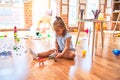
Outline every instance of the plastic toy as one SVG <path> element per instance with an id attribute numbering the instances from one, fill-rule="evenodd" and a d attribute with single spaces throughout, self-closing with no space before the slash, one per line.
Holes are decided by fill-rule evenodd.
<path id="1" fill-rule="evenodd" d="M 54 53 L 50 55 L 49 55 L 48 59 L 54 59 L 54 61 L 58 61 L 58 60 L 54 58 L 58 55 Z"/>
<path id="2" fill-rule="evenodd" d="M 49 55 L 48 59 L 56 59 L 54 58 L 58 55 L 56 54 L 52 53 L 54 54 Z"/>
<path id="3" fill-rule="evenodd" d="M 92 10 L 93 16 L 94 14 L 94 19 L 98 19 L 98 17 L 101 11 L 101 9 L 96 9 L 98 10 Z"/>
<path id="4" fill-rule="evenodd" d="M 39 62 L 39 66 L 41 65 L 45 65 L 44 64 L 45 59 L 40 57 L 36 60 Z"/>
<path id="5" fill-rule="evenodd" d="M 46 37 L 51 38 L 51 35 L 49 34 L 46 35 L 48 36 Z"/>
<path id="6" fill-rule="evenodd" d="M 73 32 L 78 32 L 78 29 L 73 29 Z"/>
<path id="7" fill-rule="evenodd" d="M 15 25 L 14 30 L 14 38 L 17 38 L 17 27 Z"/>
<path id="8" fill-rule="evenodd" d="M 80 41 L 78 41 L 77 44 L 80 44 Z"/>
<path id="9" fill-rule="evenodd" d="M 39 32 L 36 32 L 37 37 L 39 34 Z"/>
<path id="10" fill-rule="evenodd" d="M 114 36 L 119 37 L 120 37 L 120 34 L 117 34 Z"/>
<path id="11" fill-rule="evenodd" d="M 13 50 L 11 51 L 14 51 L 14 54 L 17 55 L 21 56 L 23 53 L 27 53 L 27 51 L 24 46 L 17 44 L 16 43 L 13 47 Z"/>
<path id="12" fill-rule="evenodd" d="M 100 23 L 98 22 L 96 22 L 95 27 L 96 30 L 99 31 L 100 31 Z M 107 26 L 106 23 L 103 23 L 103 30 L 106 30 Z"/>
<path id="13" fill-rule="evenodd" d="M 0 53 L 0 56 L 12 56 L 12 55 L 11 51 L 4 51 Z"/>
<path id="14" fill-rule="evenodd" d="M 20 42 L 20 38 L 17 38 L 17 42 Z"/>
<path id="15" fill-rule="evenodd" d="M 17 51 L 21 48 L 18 47 L 15 47 L 14 45 L 13 50 Z"/>
<path id="16" fill-rule="evenodd" d="M 87 29 L 85 30 L 83 31 L 87 33 L 90 31 Z"/>
<path id="17" fill-rule="evenodd" d="M 14 38 L 15 42 L 19 42 L 20 40 L 17 35 L 17 27 L 15 25 L 14 30 Z"/>
<path id="18" fill-rule="evenodd" d="M 86 56 L 87 51 L 86 50 L 82 50 L 82 56 Z"/>
<path id="19" fill-rule="evenodd" d="M 38 32 L 36 32 L 36 34 L 39 38 L 43 37 L 41 36 L 43 35 Z"/>
<path id="20" fill-rule="evenodd" d="M 95 27 L 96 30 L 99 31 L 100 31 L 100 24 L 101 26 L 100 22 L 96 22 Z M 107 26 L 105 22 L 103 22 L 102 26 L 103 24 L 103 30 L 106 30 Z M 99 16 L 98 19 L 99 20 L 105 20 L 103 16 Z"/>
<path id="21" fill-rule="evenodd" d="M 119 37 L 120 37 L 120 34 L 116 35 Z"/>
<path id="22" fill-rule="evenodd" d="M 115 49 L 112 51 L 114 55 L 118 56 L 120 54 L 120 50 L 116 49 Z"/>
<path id="23" fill-rule="evenodd" d="M 2 36 L 0 36 L 0 39 L 2 39 L 8 36 L 6 35 Z"/>

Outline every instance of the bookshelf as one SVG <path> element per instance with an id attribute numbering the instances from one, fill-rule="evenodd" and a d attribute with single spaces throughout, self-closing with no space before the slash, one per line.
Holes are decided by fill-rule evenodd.
<path id="1" fill-rule="evenodd" d="M 119 18 L 120 10 L 120 0 L 113 0 L 112 3 L 112 21 L 120 21 L 120 16 Z M 113 29 L 118 31 L 119 29 L 120 31 L 120 23 L 115 22 L 116 23 L 114 23 L 111 25 L 115 28 Z"/>
<path id="2" fill-rule="evenodd" d="M 117 20 L 119 12 L 120 12 L 120 0 L 113 0 L 113 9 L 112 16 L 112 20 L 115 21 Z M 120 19 L 119 20 L 120 22 Z"/>

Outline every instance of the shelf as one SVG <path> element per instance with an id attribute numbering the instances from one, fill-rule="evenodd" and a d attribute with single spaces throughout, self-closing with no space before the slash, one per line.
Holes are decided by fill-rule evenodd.
<path id="1" fill-rule="evenodd" d="M 117 4 L 118 3 L 119 5 L 120 1 L 115 1 L 112 3 Z"/>
<path id="2" fill-rule="evenodd" d="M 119 13 L 120 13 L 120 12 L 111 12 L 113 13 L 117 13 L 115 14 Z"/>
<path id="3" fill-rule="evenodd" d="M 119 12 L 120 14 L 120 0 L 113 0 L 113 10 L 112 14 L 113 12 L 113 17 L 115 17 L 116 17 Z M 114 19 L 115 18 L 113 18 L 113 19 Z"/>

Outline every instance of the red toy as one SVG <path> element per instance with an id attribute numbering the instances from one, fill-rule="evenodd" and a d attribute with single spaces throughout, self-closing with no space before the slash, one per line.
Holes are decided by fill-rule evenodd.
<path id="1" fill-rule="evenodd" d="M 86 32 L 88 35 L 89 30 L 87 29 L 83 31 Z"/>
<path id="2" fill-rule="evenodd" d="M 39 62 L 39 65 L 44 65 L 44 63 L 45 59 L 40 57 L 36 60 Z"/>

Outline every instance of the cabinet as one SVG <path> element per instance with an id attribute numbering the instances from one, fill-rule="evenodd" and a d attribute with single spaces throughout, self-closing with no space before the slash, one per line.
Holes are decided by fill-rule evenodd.
<path id="1" fill-rule="evenodd" d="M 113 0 L 113 7 L 112 20 L 115 21 L 116 21 L 118 17 L 120 10 L 120 0 Z M 119 20 L 120 22 L 120 17 Z"/>
<path id="2" fill-rule="evenodd" d="M 120 16 L 119 18 L 120 10 L 120 0 L 113 0 L 112 3 L 113 4 L 112 7 L 113 5 L 112 10 L 113 8 L 112 15 L 112 21 L 120 21 Z M 117 26 L 116 29 L 116 30 L 120 30 L 120 23 L 116 23 L 118 22 L 112 24 L 113 27 Z"/>

